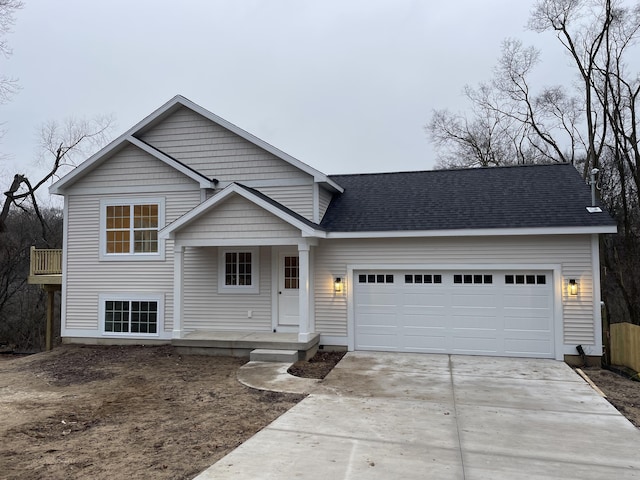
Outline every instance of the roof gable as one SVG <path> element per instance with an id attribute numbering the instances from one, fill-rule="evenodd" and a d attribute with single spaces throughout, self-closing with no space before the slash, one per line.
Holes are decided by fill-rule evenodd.
<path id="1" fill-rule="evenodd" d="M 343 194 L 335 195 L 320 225 L 330 232 L 370 232 L 511 229 L 577 227 L 615 227 L 615 222 L 606 212 L 591 214 L 585 209 L 591 202 L 590 191 L 574 167 L 568 164 L 526 166 L 353 175 L 337 175 L 330 177 L 346 188 Z"/>
<path id="2" fill-rule="evenodd" d="M 276 148 L 233 124 L 214 114 L 187 99 L 181 95 L 177 95 L 162 106 L 139 122 L 98 152 L 82 163 L 75 169 L 50 187 L 50 192 L 56 194 L 64 194 L 64 189 L 69 187 L 87 172 L 98 166 L 104 161 L 119 150 L 125 142 L 135 143 L 139 142 L 154 150 L 159 159 L 165 161 L 170 160 L 172 166 L 190 171 L 189 175 L 199 176 L 199 181 L 206 177 L 191 169 L 176 160 L 139 140 L 138 136 L 158 124 L 181 108 L 187 108 L 215 123 L 290 164 L 296 168 L 312 176 L 315 182 L 321 183 L 338 192 L 344 189 L 324 174 Z M 203 188 L 212 188 L 205 185 Z"/>
<path id="3" fill-rule="evenodd" d="M 199 219 L 223 203 L 228 199 L 236 195 L 240 196 L 302 232 L 302 236 L 318 236 L 322 230 L 319 227 L 308 220 L 262 194 L 250 188 L 235 183 L 228 186 L 220 192 L 183 215 L 161 230 L 159 234 L 161 238 L 175 238 L 176 233 Z"/>

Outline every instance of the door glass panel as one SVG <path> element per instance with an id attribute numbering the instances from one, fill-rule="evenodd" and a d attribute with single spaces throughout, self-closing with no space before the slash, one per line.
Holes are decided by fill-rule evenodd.
<path id="1" fill-rule="evenodd" d="M 284 289 L 299 289 L 299 256 L 284 256 Z"/>

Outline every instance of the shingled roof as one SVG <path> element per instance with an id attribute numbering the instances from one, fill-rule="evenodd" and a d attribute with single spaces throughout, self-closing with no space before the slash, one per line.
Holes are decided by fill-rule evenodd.
<path id="1" fill-rule="evenodd" d="M 522 166 L 371 174 L 343 175 L 330 175 L 331 179 L 344 188 L 344 193 L 335 195 L 320 225 L 329 232 L 365 232 L 388 231 L 568 227 L 586 227 L 615 226 L 615 222 L 608 213 L 589 213 L 585 208 L 591 204 L 590 189 L 573 166 L 568 164 Z"/>

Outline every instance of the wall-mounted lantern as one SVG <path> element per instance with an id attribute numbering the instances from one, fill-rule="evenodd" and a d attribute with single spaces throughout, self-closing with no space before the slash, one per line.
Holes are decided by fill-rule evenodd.
<path id="1" fill-rule="evenodd" d="M 337 293 L 342 293 L 343 289 L 343 282 L 341 277 L 336 277 L 334 283 L 334 292 Z"/>
<path id="2" fill-rule="evenodd" d="M 568 285 L 568 294 L 574 296 L 578 294 L 578 285 L 575 279 L 570 279 Z"/>

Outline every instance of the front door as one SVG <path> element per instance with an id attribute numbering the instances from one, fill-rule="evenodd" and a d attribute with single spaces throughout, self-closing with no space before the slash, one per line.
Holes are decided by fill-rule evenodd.
<path id="1" fill-rule="evenodd" d="M 296 252 L 281 252 L 279 256 L 279 274 L 278 297 L 278 325 L 284 327 L 299 326 L 299 258 Z"/>

